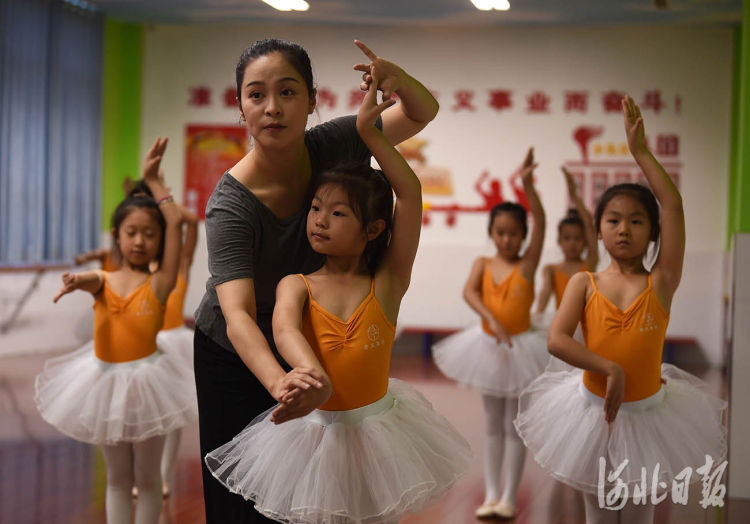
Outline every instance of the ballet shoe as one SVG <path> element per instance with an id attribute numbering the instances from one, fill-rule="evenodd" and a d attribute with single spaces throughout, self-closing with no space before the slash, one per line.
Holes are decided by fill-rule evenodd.
<path id="1" fill-rule="evenodd" d="M 492 518 L 496 516 L 495 508 L 498 504 L 495 502 L 490 502 L 488 503 L 484 503 L 475 510 L 475 516 L 480 519 Z"/>
<path id="2" fill-rule="evenodd" d="M 169 483 L 165 482 L 163 482 L 162 487 L 162 494 L 163 498 L 168 498 L 171 494 L 171 487 Z"/>
<path id="3" fill-rule="evenodd" d="M 133 498 L 137 498 L 138 496 L 138 488 L 137 486 L 133 486 L 131 490 L 131 494 Z"/>
<path id="4" fill-rule="evenodd" d="M 513 519 L 516 514 L 516 510 L 515 506 L 505 501 L 502 501 L 496 504 L 495 504 L 493 508 L 494 514 L 501 518 L 506 519 Z"/>

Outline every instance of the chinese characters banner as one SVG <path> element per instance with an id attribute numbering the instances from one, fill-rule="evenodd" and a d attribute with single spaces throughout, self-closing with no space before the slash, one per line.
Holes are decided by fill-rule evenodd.
<path id="1" fill-rule="evenodd" d="M 205 210 L 206 204 L 216 184 L 223 174 L 240 160 L 246 153 L 247 134 L 245 126 L 207 125 L 188 125 L 186 130 L 185 153 L 184 204 L 201 219 L 205 219 Z"/>

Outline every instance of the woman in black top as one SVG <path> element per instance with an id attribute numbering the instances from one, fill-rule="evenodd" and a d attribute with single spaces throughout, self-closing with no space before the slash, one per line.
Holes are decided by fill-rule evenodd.
<path id="1" fill-rule="evenodd" d="M 241 117 L 253 139 L 253 149 L 220 179 L 206 207 L 206 226 L 210 275 L 206 292 L 196 314 L 195 369 L 200 421 L 201 456 L 230 440 L 254 418 L 281 400 L 285 393 L 296 387 L 304 389 L 276 413 L 275 423 L 306 415 L 329 397 L 331 385 L 314 369 L 297 368 L 289 370 L 279 357 L 272 339 L 271 320 L 277 283 L 286 274 L 312 272 L 323 262 L 311 249 L 305 233 L 306 217 L 310 202 L 309 187 L 321 171 L 345 161 L 369 162 L 371 155 L 357 133 L 355 116 L 334 119 L 306 131 L 308 115 L 314 111 L 316 101 L 310 62 L 306 52 L 297 44 L 275 39 L 256 41 L 242 55 L 236 69 L 237 97 Z M 362 43 L 354 41 L 371 61 L 354 67 L 363 73 L 362 88 L 366 90 L 374 74 L 385 99 L 397 92 L 401 103 L 387 110 L 382 117 L 382 131 L 395 144 L 419 132 L 438 112 L 438 103 L 423 85 L 392 63 L 375 55 Z M 213 478 L 202 462 L 207 522 L 226 524 L 268 521 L 239 495 L 231 494 Z"/>

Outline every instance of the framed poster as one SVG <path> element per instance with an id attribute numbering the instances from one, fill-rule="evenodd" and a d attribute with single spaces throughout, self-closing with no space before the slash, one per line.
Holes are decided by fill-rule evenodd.
<path id="1" fill-rule="evenodd" d="M 184 205 L 196 214 L 200 220 L 205 219 L 205 208 L 208 200 L 216 184 L 225 172 L 243 158 L 247 150 L 247 130 L 245 126 L 219 125 L 191 125 L 186 126 L 185 150 Z"/>

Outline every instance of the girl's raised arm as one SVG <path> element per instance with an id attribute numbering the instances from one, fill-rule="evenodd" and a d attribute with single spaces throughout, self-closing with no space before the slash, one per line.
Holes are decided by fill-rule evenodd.
<path id="1" fill-rule="evenodd" d="M 178 204 L 182 216 L 182 220 L 186 226 L 185 234 L 182 248 L 179 272 L 187 279 L 188 277 L 197 243 L 198 227 L 198 218 L 194 213 L 185 207 Z"/>
<path id="2" fill-rule="evenodd" d="M 545 229 L 545 213 L 537 192 L 533 184 L 533 174 L 534 170 L 538 165 L 534 163 L 533 146 L 528 151 L 523 163 L 520 175 L 529 204 L 533 220 L 530 241 L 522 260 L 521 272 L 527 280 L 532 281 L 541 256 L 544 241 Z"/>
<path id="3" fill-rule="evenodd" d="M 596 230 L 594 226 L 592 215 L 586 207 L 578 192 L 575 182 L 570 174 L 565 167 L 561 167 L 563 173 L 565 178 L 569 196 L 574 203 L 581 219 L 584 225 L 584 231 L 587 248 L 586 266 L 589 271 L 595 271 L 598 264 L 598 246 Z"/>
<path id="4" fill-rule="evenodd" d="M 152 287 L 157 298 L 161 303 L 165 303 L 175 284 L 179 268 L 182 239 L 182 216 L 179 209 L 164 186 L 159 176 L 159 165 L 167 145 L 168 139 L 157 137 L 146 156 L 143 178 L 152 193 L 154 199 L 159 203 L 159 207 L 166 222 L 166 227 L 162 241 L 164 246 L 162 260 L 158 270 L 152 276 Z"/>
<path id="5" fill-rule="evenodd" d="M 553 276 L 554 267 L 551 264 L 543 267 L 542 276 L 542 286 L 537 298 L 537 302 L 536 313 L 541 314 L 546 310 L 551 294 L 552 294 Z"/>
<path id="6" fill-rule="evenodd" d="M 360 86 L 362 90 L 368 90 L 372 82 L 382 90 L 384 100 L 389 100 L 395 92 L 402 103 L 383 113 L 383 132 L 391 144 L 398 144 L 404 140 L 415 135 L 420 131 L 437 115 L 439 108 L 438 102 L 426 87 L 395 64 L 375 54 L 362 42 L 355 39 L 355 43 L 370 60 L 370 63 L 362 63 L 355 65 L 354 69 L 363 72 L 363 80 Z"/>
<path id="7" fill-rule="evenodd" d="M 661 207 L 660 249 L 652 271 L 658 285 L 670 301 L 680 282 L 685 250 L 685 224 L 682 197 L 669 176 L 647 147 L 645 140 L 644 122 L 639 108 L 630 96 L 626 96 L 622 101 L 622 107 L 628 144 L 631 153 L 643 172 L 653 192 Z"/>
<path id="8" fill-rule="evenodd" d="M 386 254 L 378 273 L 386 276 L 390 284 L 390 295 L 398 304 L 409 286 L 413 264 L 416 254 L 421 230 L 422 210 L 422 197 L 420 181 L 408 164 L 383 133 L 375 125 L 378 116 L 387 108 L 395 104 L 391 98 L 377 104 L 377 70 L 374 70 L 376 75 L 364 99 L 357 118 L 357 129 L 363 140 L 377 161 L 396 194 L 392 234 Z"/>

